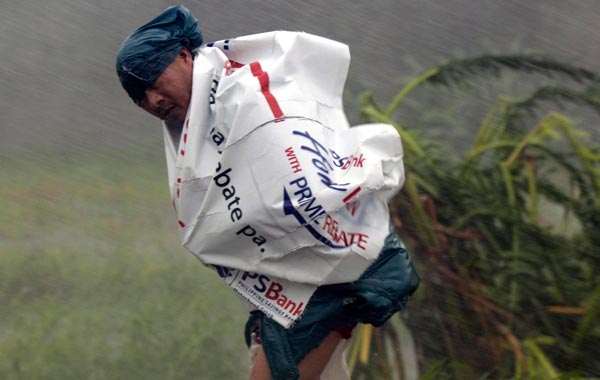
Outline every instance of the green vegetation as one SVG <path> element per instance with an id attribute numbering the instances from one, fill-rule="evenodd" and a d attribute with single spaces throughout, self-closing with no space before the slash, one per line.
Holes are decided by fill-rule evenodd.
<path id="1" fill-rule="evenodd" d="M 94 379 L 246 379 L 249 366 L 243 338 L 244 307 L 230 290 L 223 286 L 217 276 L 178 245 L 166 186 L 162 148 L 144 157 L 126 155 L 120 159 L 100 155 L 83 159 L 58 159 L 4 162 L 1 171 L 3 185 L 0 189 L 0 326 L 0 379 L 12 380 L 49 379 L 73 380 Z"/>
<path id="2" fill-rule="evenodd" d="M 421 369 L 421 379 L 451 380 L 493 379 L 542 380 L 587 378 L 600 375 L 600 281 L 597 275 L 600 269 L 600 147 L 574 126 L 573 118 L 557 111 L 557 107 L 573 104 L 600 113 L 600 94 L 596 75 L 590 71 L 537 56 L 483 56 L 446 63 L 427 71 L 405 86 L 387 107 L 379 106 L 370 93 L 363 96 L 361 109 L 368 120 L 394 124 L 402 136 L 405 150 L 407 177 L 405 187 L 392 204 L 394 220 L 413 253 L 424 281 L 402 319 L 374 332 L 363 327 L 349 362 L 355 367 L 355 379 L 391 378 L 416 379 L 416 367 Z M 500 93 L 479 126 L 464 125 L 458 129 L 472 132 L 471 148 L 447 147 L 448 140 L 436 143 L 424 137 L 422 132 L 397 121 L 407 98 L 417 90 L 431 93 L 429 100 L 442 97 L 460 98 L 468 86 L 478 80 L 479 87 L 505 71 L 520 72 L 519 80 L 534 75 L 545 78 L 527 97 L 515 98 Z M 417 102 L 417 112 L 428 113 L 435 102 Z M 369 360 L 369 349 L 373 352 L 373 360 Z M 461 88 L 462 92 L 443 88 Z"/>

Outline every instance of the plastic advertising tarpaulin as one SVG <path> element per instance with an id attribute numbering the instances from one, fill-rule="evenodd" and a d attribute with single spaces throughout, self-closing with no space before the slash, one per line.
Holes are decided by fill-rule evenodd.
<path id="1" fill-rule="evenodd" d="M 342 94 L 350 59 L 348 47 L 340 43 L 305 33 L 287 32 L 271 32 L 221 41 L 205 45 L 195 51 L 191 103 L 180 137 L 164 127 L 170 189 L 179 224 L 179 237 L 183 245 L 203 262 L 216 270 L 223 279 L 245 299 L 287 328 L 299 317 L 317 285 L 355 281 L 378 256 L 388 231 L 389 212 L 387 202 L 399 189 L 404 180 L 401 141 L 393 126 L 382 124 L 366 124 L 350 128 L 342 107 Z"/>

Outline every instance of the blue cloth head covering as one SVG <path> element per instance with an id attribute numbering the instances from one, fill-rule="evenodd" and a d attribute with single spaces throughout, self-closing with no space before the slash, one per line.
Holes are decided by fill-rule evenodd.
<path id="1" fill-rule="evenodd" d="M 122 85 L 132 99 L 138 104 L 143 98 L 148 87 L 153 85 L 155 81 L 173 61 L 182 48 L 186 48 L 191 52 L 202 44 L 203 40 L 197 20 L 186 7 L 178 5 L 167 8 L 155 18 L 139 28 L 128 37 L 124 41 L 117 56 L 116 63 L 116 70 Z"/>

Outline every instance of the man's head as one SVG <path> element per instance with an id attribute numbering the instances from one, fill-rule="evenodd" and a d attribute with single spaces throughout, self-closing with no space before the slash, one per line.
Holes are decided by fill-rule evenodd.
<path id="1" fill-rule="evenodd" d="M 123 87 L 136 104 L 153 115 L 170 122 L 183 122 L 188 108 L 191 95 L 192 73 L 192 51 L 202 45 L 202 38 L 197 21 L 184 6 L 175 6 L 166 9 L 158 16 L 138 29 L 125 40 L 117 56 L 116 69 Z"/>
<path id="2" fill-rule="evenodd" d="M 171 64 L 160 74 L 153 84 L 146 88 L 144 96 L 139 103 L 139 106 L 152 115 L 168 122 L 183 123 L 185 118 L 191 97 L 192 79 L 192 55 L 186 48 L 182 48 Z"/>

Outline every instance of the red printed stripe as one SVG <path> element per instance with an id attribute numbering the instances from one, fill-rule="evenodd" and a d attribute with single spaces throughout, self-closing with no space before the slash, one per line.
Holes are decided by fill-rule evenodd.
<path id="1" fill-rule="evenodd" d="M 184 228 L 186 226 L 184 222 L 180 220 L 178 222 L 180 226 L 180 227 Z"/>
<path id="2" fill-rule="evenodd" d="M 357 188 L 349 194 L 343 199 L 344 204 L 345 203 L 347 202 L 359 192 L 361 191 L 361 187 L 360 186 Z"/>
<path id="3" fill-rule="evenodd" d="M 244 64 L 231 60 L 228 61 L 228 62 L 232 68 L 240 68 L 244 66 Z"/>
<path id="4" fill-rule="evenodd" d="M 274 116 L 277 118 L 283 117 L 284 115 L 276 99 L 270 91 L 269 88 L 269 77 L 267 73 L 263 71 L 259 62 L 252 62 L 250 66 L 252 74 L 258 79 L 261 87 L 261 90 Z"/>
<path id="5" fill-rule="evenodd" d="M 244 64 L 232 60 L 228 60 L 225 64 L 224 68 L 225 70 L 225 75 L 228 76 L 232 74 L 235 70 L 244 66 Z"/>

